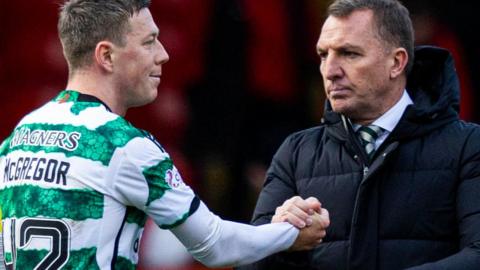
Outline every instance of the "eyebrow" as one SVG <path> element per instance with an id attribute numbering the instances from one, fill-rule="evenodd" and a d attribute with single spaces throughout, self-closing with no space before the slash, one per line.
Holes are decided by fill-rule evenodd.
<path id="1" fill-rule="evenodd" d="M 156 38 L 158 37 L 160 33 L 159 29 L 154 29 L 156 30 L 152 30 L 145 38 L 146 39 L 152 37 Z"/>
<path id="2" fill-rule="evenodd" d="M 363 48 L 359 46 L 351 44 L 352 43 L 346 43 L 340 46 L 332 48 L 337 51 L 354 50 L 364 51 L 363 50 Z M 319 54 L 324 52 L 326 51 L 322 48 L 317 46 L 316 49 L 317 54 Z"/>
<path id="3" fill-rule="evenodd" d="M 347 43 L 343 45 L 338 48 L 340 50 L 352 50 L 350 49 L 357 50 L 363 50 L 363 48 L 359 46 L 348 43 Z"/>

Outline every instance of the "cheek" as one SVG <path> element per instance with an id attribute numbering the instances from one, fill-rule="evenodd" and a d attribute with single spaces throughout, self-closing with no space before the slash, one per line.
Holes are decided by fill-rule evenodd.
<path id="1" fill-rule="evenodd" d="M 121 67 L 120 68 L 124 76 L 132 78 L 138 70 L 136 61 L 133 60 L 136 58 L 129 57 L 125 57 L 121 63 L 120 64 Z"/>
<path id="2" fill-rule="evenodd" d="M 365 89 L 372 88 L 377 88 L 385 83 L 385 81 L 388 76 L 386 69 L 382 65 L 376 64 L 371 65 L 360 68 L 355 69 L 352 73 L 352 81 L 357 87 Z"/>
<path id="3" fill-rule="evenodd" d="M 378 65 L 377 67 L 373 69 L 369 75 L 369 77 L 372 82 L 372 87 L 377 88 L 375 89 L 383 88 L 385 87 L 389 80 L 389 76 L 388 71 L 385 66 Z"/>
<path id="4" fill-rule="evenodd" d="M 125 67 L 124 68 L 128 73 L 134 75 L 138 75 L 146 70 L 147 70 L 148 63 L 150 63 L 145 55 L 145 54 L 140 51 L 130 51 L 126 53 L 125 54 L 123 63 Z"/>

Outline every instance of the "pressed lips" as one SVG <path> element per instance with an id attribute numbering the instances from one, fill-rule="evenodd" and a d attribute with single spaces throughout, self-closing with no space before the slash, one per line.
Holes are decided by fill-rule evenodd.
<path id="1" fill-rule="evenodd" d="M 329 96 L 332 97 L 344 95 L 351 91 L 350 88 L 343 86 L 334 86 L 336 87 L 329 88 L 328 91 Z"/>

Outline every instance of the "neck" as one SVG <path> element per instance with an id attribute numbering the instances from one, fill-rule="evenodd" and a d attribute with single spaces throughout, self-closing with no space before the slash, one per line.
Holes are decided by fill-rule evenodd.
<path id="1" fill-rule="evenodd" d="M 121 116 L 125 115 L 127 110 L 126 106 L 124 106 L 115 88 L 108 78 L 102 77 L 93 72 L 81 70 L 71 74 L 66 87 L 67 90 L 73 90 L 83 94 L 91 95 L 96 97 L 106 104 L 112 111 L 112 112 Z"/>

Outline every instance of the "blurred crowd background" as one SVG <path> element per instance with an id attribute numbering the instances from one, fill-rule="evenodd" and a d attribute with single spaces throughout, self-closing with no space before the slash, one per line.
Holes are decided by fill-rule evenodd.
<path id="1" fill-rule="evenodd" d="M 316 125 L 322 116 L 324 97 L 315 48 L 328 2 L 324 0 L 152 0 L 151 11 L 161 31 L 160 38 L 170 56 L 170 61 L 164 66 L 162 79 L 157 100 L 148 106 L 130 110 L 126 118 L 136 126 L 152 132 L 172 156 L 185 181 L 192 186 L 213 211 L 224 218 L 245 222 L 249 221 L 264 175 L 272 156 L 285 137 L 292 132 Z M 0 0 L 0 140 L 4 139 L 23 115 L 52 98 L 66 86 L 67 68 L 57 36 L 56 25 L 57 15 L 61 0 Z M 480 52 L 477 13 L 472 2 L 465 0 L 421 0 L 403 0 L 411 12 L 416 32 L 416 43 L 435 45 L 447 48 L 453 53 L 461 85 L 461 117 L 467 121 L 480 122 L 480 110 L 476 103 L 480 96 L 480 79 L 479 72 Z M 204 269 L 193 262 L 171 235 L 148 224 L 141 257 L 142 269 Z"/>

